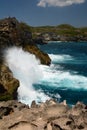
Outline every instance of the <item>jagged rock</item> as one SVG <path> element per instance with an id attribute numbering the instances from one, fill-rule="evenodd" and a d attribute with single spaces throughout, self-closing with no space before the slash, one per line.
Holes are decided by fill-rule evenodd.
<path id="1" fill-rule="evenodd" d="M 70 119 L 66 117 L 62 117 L 57 119 L 53 121 L 52 122 L 52 127 L 55 128 L 55 126 L 60 129 L 63 130 L 63 129 L 68 130 L 72 130 L 69 125 L 72 123 L 72 119 L 71 121 Z"/>
<path id="2" fill-rule="evenodd" d="M 81 129 L 83 130 L 87 130 L 87 112 L 82 110 L 86 108 L 83 108 L 81 107 L 77 110 L 82 109 L 80 110 L 84 112 L 83 113 L 78 115 L 73 115 L 72 111 L 69 111 L 73 109 L 74 108 L 69 108 L 66 106 L 62 104 L 56 102 L 55 104 L 50 104 L 46 102 L 47 103 L 42 103 L 47 107 L 43 107 L 43 110 L 39 103 L 39 107 L 37 107 L 29 108 L 28 106 L 14 100 L 10 101 L 4 102 L 6 101 L 0 102 L 0 130 L 17 130 L 21 129 L 38 130 L 77 130 Z M 50 102 L 49 100 L 48 102 Z"/>
<path id="3" fill-rule="evenodd" d="M 31 33 L 29 28 L 28 25 L 27 25 L 23 23 L 19 23 L 17 19 L 14 17 L 13 18 L 9 17 L 10 18 L 6 18 L 2 20 L 0 20 L 0 42 L 1 40 L 0 44 L 0 48 L 3 48 L 8 47 L 14 45 L 18 46 L 28 43 L 32 41 L 32 33 Z"/>
<path id="4" fill-rule="evenodd" d="M 72 108 L 79 109 L 84 109 L 86 105 L 78 101 L 74 107 Z"/>
<path id="5" fill-rule="evenodd" d="M 47 106 L 51 106 L 56 104 L 57 102 L 53 99 L 49 99 L 51 100 L 47 100 L 45 104 L 47 104 Z"/>
<path id="6" fill-rule="evenodd" d="M 14 100 L 8 100 L 10 101 L 5 102 L 7 101 L 0 102 L 0 116 L 2 119 L 4 115 L 5 116 L 9 115 L 13 112 L 18 111 L 20 111 L 26 108 L 29 109 L 29 106 L 26 105 L 21 103 Z"/>
<path id="7" fill-rule="evenodd" d="M 38 106 L 35 101 L 36 100 L 32 101 L 31 106 L 31 108 L 37 108 Z"/>
<path id="8" fill-rule="evenodd" d="M 0 117 L 6 116 L 13 112 L 13 109 L 9 107 L 0 107 Z"/>

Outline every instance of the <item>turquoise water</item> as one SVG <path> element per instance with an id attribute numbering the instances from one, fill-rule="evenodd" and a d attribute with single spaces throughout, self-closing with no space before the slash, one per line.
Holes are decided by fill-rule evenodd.
<path id="1" fill-rule="evenodd" d="M 73 43 L 61 42 L 51 42 L 46 45 L 39 45 L 39 48 L 44 51 L 48 53 L 52 61 L 52 64 L 49 66 L 41 66 L 41 67 L 43 74 L 43 78 L 41 78 L 38 84 L 34 85 L 35 90 L 37 91 L 37 90 L 44 93 L 44 94 L 49 96 L 49 97 L 53 98 L 58 101 L 62 101 L 66 99 L 67 103 L 71 105 L 75 104 L 78 100 L 86 104 L 87 104 L 87 43 L 79 43 L 71 42 Z"/>

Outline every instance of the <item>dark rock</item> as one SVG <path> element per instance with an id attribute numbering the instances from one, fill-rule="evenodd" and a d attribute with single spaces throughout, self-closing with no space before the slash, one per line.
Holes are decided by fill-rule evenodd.
<path id="1" fill-rule="evenodd" d="M 38 106 L 35 101 L 36 100 L 32 101 L 31 106 L 31 108 L 37 108 Z"/>
<path id="2" fill-rule="evenodd" d="M 73 121 L 66 117 L 62 117 L 57 119 L 53 121 L 52 122 L 52 126 L 54 126 L 58 127 L 62 130 L 64 130 L 62 129 L 71 130 L 69 124 L 67 126 L 67 122 L 71 122 Z"/>
<path id="3" fill-rule="evenodd" d="M 78 128 L 79 129 L 84 129 L 84 126 L 83 125 L 79 125 Z"/>
<path id="4" fill-rule="evenodd" d="M 0 42 L 1 40 L 0 44 L 0 48 L 4 48 L 15 45 L 18 46 L 22 45 L 20 46 L 22 46 L 27 43 L 28 45 L 30 41 L 31 44 L 32 38 L 32 33 L 31 33 L 29 28 L 27 24 L 23 23 L 19 23 L 17 19 L 13 17 L 13 18 L 10 17 L 2 20 L 0 20 Z"/>
<path id="5" fill-rule="evenodd" d="M 19 86 L 19 81 L 13 77 L 13 75 L 7 66 L 3 65 L 0 65 L 0 100 L 16 99 L 17 99 L 17 89 Z"/>
<path id="6" fill-rule="evenodd" d="M 46 40 L 41 37 L 38 37 L 34 39 L 33 40 L 35 44 L 38 44 L 43 45 L 48 43 L 45 41 Z"/>
<path id="7" fill-rule="evenodd" d="M 86 104 L 85 109 L 87 109 L 87 105 Z"/>
<path id="8" fill-rule="evenodd" d="M 1 50 L 7 48 L 5 47 L 15 46 L 19 46 L 23 48 L 25 50 L 33 54 L 39 59 L 40 59 L 41 63 L 44 64 L 49 65 L 51 62 L 51 60 L 47 54 L 43 52 L 36 46 L 36 42 L 39 40 L 35 39 L 37 40 L 33 39 L 35 40 L 32 39 L 32 34 L 31 29 L 27 24 L 19 22 L 16 18 L 12 17 L 14 18 L 9 18 L 11 17 L 7 18 L 2 20 L 0 20 L 0 48 Z M 41 39 L 39 42 L 43 42 Z M 3 59 L 0 59 L 0 63 L 2 60 Z"/>
<path id="9" fill-rule="evenodd" d="M 9 107 L 0 107 L 0 117 L 6 116 L 13 112 L 13 109 Z"/>
<path id="10" fill-rule="evenodd" d="M 36 46 L 32 44 L 33 45 L 28 45 L 24 46 L 24 50 L 30 53 L 35 55 L 37 59 L 39 59 L 41 63 L 42 64 L 46 65 L 50 65 L 51 64 L 51 60 L 49 56 L 47 56 L 49 55 L 43 52 Z"/>

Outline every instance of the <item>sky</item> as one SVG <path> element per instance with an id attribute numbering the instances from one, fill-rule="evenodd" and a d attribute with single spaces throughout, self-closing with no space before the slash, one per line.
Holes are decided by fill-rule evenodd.
<path id="1" fill-rule="evenodd" d="M 20 22 L 24 22 L 32 26 L 39 26 L 52 25 L 50 26 L 56 25 L 54 26 L 61 24 L 70 24 L 76 27 L 83 27 L 87 26 L 87 0 L 0 0 L 0 19 L 2 19 L 6 17 L 16 17 Z"/>

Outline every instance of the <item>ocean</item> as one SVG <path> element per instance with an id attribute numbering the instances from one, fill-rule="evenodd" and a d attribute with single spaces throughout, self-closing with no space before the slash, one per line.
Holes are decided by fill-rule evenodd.
<path id="1" fill-rule="evenodd" d="M 36 91 L 38 90 L 44 93 L 50 97 L 60 102 L 64 100 L 66 100 L 68 105 L 73 105 L 80 101 L 86 104 L 87 104 L 87 43 L 85 42 L 50 42 L 46 45 L 39 45 L 39 48 L 45 52 L 48 53 L 52 61 L 51 65 L 48 67 L 49 66 L 44 66 L 43 65 L 42 70 L 44 74 L 43 78 L 39 81 L 39 83 L 34 85 L 34 87 Z"/>
<path id="2" fill-rule="evenodd" d="M 39 60 L 33 55 L 27 52 L 23 52 L 22 48 L 13 47 L 6 50 L 5 54 L 5 58 L 6 62 L 10 69 L 13 73 L 14 77 L 18 79 L 20 82 L 20 86 L 18 89 L 18 100 L 23 103 L 28 104 L 29 104 L 29 106 L 34 99 L 37 103 L 44 102 L 52 98 L 59 102 L 61 102 L 65 99 L 68 105 L 73 105 L 80 101 L 86 104 L 87 104 L 87 43 L 85 42 L 49 42 L 48 44 L 42 45 L 38 45 L 39 48 L 43 51 L 47 53 L 51 59 L 52 62 L 50 66 L 42 65 L 41 65 Z"/>

